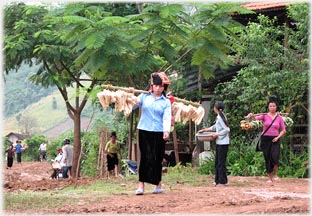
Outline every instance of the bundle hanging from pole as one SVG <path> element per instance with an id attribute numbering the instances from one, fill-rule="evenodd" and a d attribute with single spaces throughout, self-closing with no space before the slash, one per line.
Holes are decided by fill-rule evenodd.
<path id="1" fill-rule="evenodd" d="M 102 85 L 100 86 L 105 89 L 101 92 L 98 92 L 97 94 L 99 101 L 104 109 L 108 107 L 110 103 L 115 103 L 115 110 L 119 112 L 123 111 L 127 117 L 132 111 L 133 106 L 139 102 L 138 97 L 134 95 L 143 93 L 147 94 L 151 92 L 148 91 L 140 90 L 129 87 L 122 87 L 110 85 Z M 176 122 L 182 121 L 184 125 L 191 119 L 195 124 L 199 125 L 203 118 L 205 113 L 205 111 L 201 104 L 186 100 L 175 97 L 173 96 L 174 100 L 170 102 L 172 103 L 172 114 Z"/>
<path id="2" fill-rule="evenodd" d="M 104 84 L 100 86 L 104 88 L 104 89 L 111 90 L 122 90 L 126 92 L 135 94 L 146 93 L 146 94 L 150 92 L 149 91 L 143 90 L 134 89 L 133 87 L 123 87 L 108 85 L 104 85 Z M 174 100 L 178 102 L 181 102 L 185 104 L 189 105 L 189 104 L 194 106 L 197 107 L 201 106 L 201 104 L 197 102 L 194 102 L 179 98 L 175 97 L 174 96 Z"/>

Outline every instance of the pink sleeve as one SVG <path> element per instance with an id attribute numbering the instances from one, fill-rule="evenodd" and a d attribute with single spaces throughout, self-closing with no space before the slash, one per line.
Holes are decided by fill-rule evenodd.
<path id="1" fill-rule="evenodd" d="M 286 132 L 286 127 L 283 119 L 282 116 L 279 116 L 278 120 L 279 120 L 280 131 L 282 131 Z"/>
<path id="2" fill-rule="evenodd" d="M 264 115 L 258 115 L 260 116 L 255 116 L 255 119 L 258 120 L 264 121 Z"/>

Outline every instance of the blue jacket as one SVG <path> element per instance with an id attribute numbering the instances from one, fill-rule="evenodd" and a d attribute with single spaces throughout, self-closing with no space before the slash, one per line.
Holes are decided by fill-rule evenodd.
<path id="1" fill-rule="evenodd" d="M 140 120 L 137 127 L 138 129 L 153 132 L 164 132 L 166 131 L 170 133 L 171 123 L 171 107 L 170 100 L 163 95 L 157 99 L 156 100 L 153 93 L 149 94 L 141 94 L 138 96 L 139 100 L 139 103 L 135 106 L 132 108 L 135 109 L 141 105 L 142 109 Z"/>
<path id="2" fill-rule="evenodd" d="M 21 144 L 17 144 L 15 147 L 16 153 L 21 153 L 22 151 L 22 145 Z"/>

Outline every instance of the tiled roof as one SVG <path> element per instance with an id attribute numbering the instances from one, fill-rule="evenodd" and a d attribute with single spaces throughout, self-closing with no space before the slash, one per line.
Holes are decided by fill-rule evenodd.
<path id="1" fill-rule="evenodd" d="M 31 136 L 26 134 L 20 134 L 12 132 L 11 132 L 5 136 L 7 137 L 11 136 L 11 135 L 16 137 L 21 140 L 29 138 L 31 138 Z"/>
<path id="2" fill-rule="evenodd" d="M 253 2 L 249 3 L 245 3 L 241 4 L 241 6 L 247 9 L 249 9 L 257 12 L 264 11 L 269 11 L 278 10 L 284 8 L 285 6 L 291 4 L 288 2 Z"/>

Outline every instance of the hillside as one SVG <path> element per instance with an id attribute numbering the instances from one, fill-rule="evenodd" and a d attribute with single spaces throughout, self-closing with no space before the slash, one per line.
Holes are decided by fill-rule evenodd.
<path id="1" fill-rule="evenodd" d="M 4 103 L 3 111 L 3 115 L 6 117 L 16 114 L 24 109 L 28 106 L 53 93 L 57 88 L 54 86 L 44 87 L 35 84 L 29 81 L 29 77 L 33 75 L 37 71 L 40 66 L 36 65 L 30 66 L 23 63 L 17 71 L 13 70 L 7 74 L 3 74 L 3 105 Z"/>
<path id="2" fill-rule="evenodd" d="M 35 65 L 30 66 L 23 63 L 20 68 L 15 71 L 11 71 L 3 76 L 4 81 L 3 92 L 3 134 L 4 136 L 11 132 L 22 133 L 28 128 L 31 134 L 42 134 L 50 138 L 58 136 L 63 133 L 73 129 L 73 121 L 69 118 L 64 101 L 60 93 L 54 85 L 47 88 L 32 83 L 28 78 L 32 75 L 39 69 L 40 65 Z M 83 131 L 89 126 L 91 114 L 86 114 L 90 103 L 87 103 L 82 114 L 81 126 Z M 72 104 L 75 92 L 73 88 L 68 88 L 68 97 Z"/>
<path id="3" fill-rule="evenodd" d="M 68 119 L 43 132 L 44 135 L 48 138 L 53 138 L 58 136 L 66 131 L 68 131 L 73 130 L 74 124 L 73 126 L 73 122 L 69 117 Z M 89 129 L 90 128 L 91 120 L 92 119 L 88 118 L 85 117 L 81 119 L 81 129 L 84 130 L 84 131 Z"/>
<path id="4" fill-rule="evenodd" d="M 18 122 L 18 116 L 29 119 L 34 122 L 31 131 L 32 134 L 43 134 L 50 138 L 55 137 L 69 130 L 73 129 L 73 124 L 72 119 L 70 119 L 67 113 L 66 107 L 63 99 L 58 91 L 54 91 L 53 93 L 48 96 L 43 98 L 37 102 L 30 105 L 20 112 L 19 112 L 8 118 L 4 118 L 4 130 L 3 134 L 5 135 L 11 132 L 16 132 L 21 133 L 24 129 L 25 126 L 21 123 Z M 90 118 L 86 114 L 82 119 L 82 130 L 84 130 L 89 126 Z M 53 98 L 55 99 L 57 107 L 55 110 L 53 107 Z"/>

